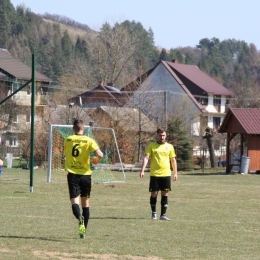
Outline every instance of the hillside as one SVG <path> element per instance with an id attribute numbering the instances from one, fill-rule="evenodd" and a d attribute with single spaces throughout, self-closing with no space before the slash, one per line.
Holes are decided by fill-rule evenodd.
<path id="1" fill-rule="evenodd" d="M 68 31 L 68 33 L 74 45 L 76 44 L 78 38 L 80 38 L 84 40 L 89 41 L 89 39 L 97 36 L 98 34 L 98 32 L 91 30 L 86 31 L 86 30 L 73 26 L 67 25 L 63 23 L 54 21 L 44 18 L 43 17 L 43 21 L 48 24 L 58 24 L 61 30 L 61 32 L 63 35 L 65 31 Z"/>

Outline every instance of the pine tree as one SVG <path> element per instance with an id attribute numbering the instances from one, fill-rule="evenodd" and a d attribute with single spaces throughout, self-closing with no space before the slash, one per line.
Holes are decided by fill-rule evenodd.
<path id="1" fill-rule="evenodd" d="M 88 45 L 86 41 L 81 39 L 82 38 L 78 37 L 75 45 L 75 52 L 76 56 L 81 57 L 87 60 L 89 58 L 89 54 Z"/>
<path id="2" fill-rule="evenodd" d="M 64 57 L 69 58 L 71 55 L 73 51 L 73 44 L 68 33 L 68 31 L 65 31 L 63 36 L 61 40 L 61 44 L 63 55 Z"/>
<path id="3" fill-rule="evenodd" d="M 164 47 L 161 51 L 159 58 L 161 60 L 162 60 L 166 61 L 168 57 L 166 56 L 168 56 L 165 48 Z"/>
<path id="4" fill-rule="evenodd" d="M 12 5 L 9 0 L 0 0 L 0 47 L 2 48 L 6 48 L 7 46 L 8 41 L 11 36 L 12 32 L 12 27 L 15 22 L 15 11 Z"/>
<path id="5" fill-rule="evenodd" d="M 192 52 L 188 52 L 186 55 L 185 60 L 185 64 L 189 64 L 196 65 L 196 60 Z"/>
<path id="6" fill-rule="evenodd" d="M 167 139 L 169 143 L 173 144 L 174 148 L 175 148 L 177 164 L 178 166 L 178 170 L 190 170 L 193 168 L 192 151 L 193 149 L 192 144 L 192 140 L 187 136 L 187 132 L 184 129 L 183 125 L 183 121 L 181 118 L 177 118 L 174 120 L 170 120 L 167 125 L 168 125 L 167 132 Z"/>

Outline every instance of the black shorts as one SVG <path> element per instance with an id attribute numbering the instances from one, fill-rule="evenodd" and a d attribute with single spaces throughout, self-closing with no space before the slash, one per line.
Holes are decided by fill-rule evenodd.
<path id="1" fill-rule="evenodd" d="M 167 191 L 171 191 L 171 176 L 162 177 L 158 177 L 150 176 L 149 191 L 151 192 L 160 191 L 158 190 L 169 192 Z"/>
<path id="2" fill-rule="evenodd" d="M 67 178 L 68 185 L 69 191 L 70 199 L 78 197 L 79 195 L 82 197 L 90 197 L 91 187 L 91 175 L 83 175 L 68 173 Z"/>

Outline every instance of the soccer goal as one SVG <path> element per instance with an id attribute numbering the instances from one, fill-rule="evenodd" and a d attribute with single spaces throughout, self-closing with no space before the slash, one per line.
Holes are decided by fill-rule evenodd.
<path id="1" fill-rule="evenodd" d="M 92 183 L 99 182 L 105 183 L 118 182 L 125 182 L 125 174 L 119 151 L 115 134 L 113 128 L 95 127 L 85 126 L 85 130 L 84 134 L 94 139 L 98 144 L 100 148 L 104 155 L 97 165 L 93 165 L 91 162 L 92 176 Z M 72 125 L 58 125 L 52 124 L 49 128 L 48 155 L 48 165 L 47 182 L 64 182 L 67 173 L 65 169 L 64 142 L 64 140 L 67 136 L 75 134 L 72 129 Z M 95 153 L 91 153 L 90 161 L 92 161 L 92 157 L 95 156 Z"/>

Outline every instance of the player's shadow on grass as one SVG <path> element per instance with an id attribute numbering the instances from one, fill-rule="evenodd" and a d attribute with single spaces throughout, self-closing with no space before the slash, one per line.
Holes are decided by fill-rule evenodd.
<path id="1" fill-rule="evenodd" d="M 16 239 L 27 239 L 31 240 L 32 239 L 39 240 L 43 240 L 55 242 L 63 242 L 66 240 L 54 239 L 47 238 L 41 237 L 31 237 L 27 236 L 29 237 L 23 236 L 15 236 L 12 235 L 8 236 L 0 236 L 0 238 Z"/>
<path id="2" fill-rule="evenodd" d="M 110 216 L 112 217 L 91 217 L 89 218 L 93 220 L 97 219 L 95 220 L 102 219 L 109 219 L 114 220 L 112 219 L 116 220 L 120 220 L 135 219 L 143 219 L 141 218 L 126 217 L 114 217 Z"/>
<path id="3" fill-rule="evenodd" d="M 225 175 L 234 174 L 234 172 L 229 173 L 223 172 L 210 172 L 212 173 L 208 172 L 205 173 L 201 172 L 195 172 L 197 173 L 192 173 L 186 174 L 184 175 L 195 176 L 203 176 L 218 175 Z"/>

